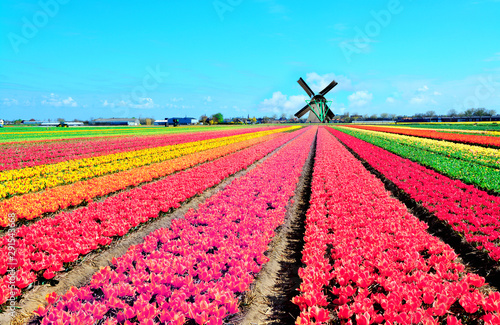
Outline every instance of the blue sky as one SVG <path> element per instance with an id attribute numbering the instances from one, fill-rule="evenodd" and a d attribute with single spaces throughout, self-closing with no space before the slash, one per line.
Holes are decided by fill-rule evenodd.
<path id="1" fill-rule="evenodd" d="M 336 113 L 380 114 L 387 113 L 410 115 L 431 110 L 441 113 L 473 107 L 484 107 L 500 111 L 500 0 L 413 1 L 409 0 L 363 1 L 228 0 L 190 1 L 157 0 L 143 1 L 47 0 L 35 1 L 1 0 L 0 7 L 0 118 L 43 119 L 83 119 L 103 117 L 147 117 L 198 116 L 220 112 L 226 117 L 293 114 L 304 105 L 305 94 L 295 81 L 302 76 L 316 92 L 334 79 L 340 84 L 327 95 Z"/>

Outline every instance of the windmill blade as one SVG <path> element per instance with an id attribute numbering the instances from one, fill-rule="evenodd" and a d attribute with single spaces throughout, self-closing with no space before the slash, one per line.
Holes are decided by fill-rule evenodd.
<path id="1" fill-rule="evenodd" d="M 322 90 L 319 94 L 323 96 L 325 95 L 333 88 L 338 84 L 334 79 L 329 85 Z"/>
<path id="2" fill-rule="evenodd" d="M 327 116 L 330 120 L 334 118 L 335 114 L 330 110 L 329 111 L 328 109 Z"/>
<path id="3" fill-rule="evenodd" d="M 307 105 L 304 107 L 294 115 L 298 118 L 300 118 L 308 112 L 310 111 L 310 109 L 309 105 Z"/>
<path id="4" fill-rule="evenodd" d="M 314 93 L 305 82 L 301 77 L 298 81 L 299 84 L 306 92 L 311 98 L 314 97 L 315 94 Z"/>
<path id="5" fill-rule="evenodd" d="M 332 111 L 325 102 L 325 108 L 327 112 L 326 116 L 327 116 L 329 120 L 333 119 L 333 118 L 335 115 Z"/>

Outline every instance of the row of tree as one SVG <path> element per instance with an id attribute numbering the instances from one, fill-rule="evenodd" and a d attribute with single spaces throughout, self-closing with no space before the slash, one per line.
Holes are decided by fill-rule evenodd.
<path id="1" fill-rule="evenodd" d="M 435 117 L 439 115 L 433 110 L 430 110 L 424 113 L 417 113 L 412 116 L 406 116 L 394 114 L 385 113 L 377 114 L 371 114 L 359 115 L 356 113 L 350 114 L 348 111 L 336 117 L 345 122 L 350 122 L 356 120 L 395 120 L 399 118 L 406 117 Z M 438 116 L 445 117 L 460 117 L 483 116 L 492 116 L 496 115 L 496 110 L 488 110 L 484 108 L 470 108 L 462 112 L 458 112 L 454 109 L 449 110 L 447 114 Z"/>
<path id="2" fill-rule="evenodd" d="M 409 117 L 434 117 L 438 116 L 435 111 L 430 110 L 424 113 L 417 113 L 412 116 L 405 116 L 394 114 L 385 113 L 377 114 L 371 114 L 359 115 L 356 113 L 350 114 L 348 111 L 336 116 L 340 121 L 348 123 L 357 120 L 397 120 L 398 118 Z M 496 115 L 496 111 L 492 109 L 488 110 L 484 108 L 469 108 L 462 112 L 458 112 L 454 109 L 449 110 L 446 115 L 439 115 L 443 117 L 460 117 L 483 116 L 492 116 Z M 206 125 L 216 124 L 220 124 L 224 122 L 224 118 L 221 112 L 209 116 L 205 114 L 200 117 L 199 121 Z M 275 113 L 273 116 L 265 116 L 258 119 L 265 123 L 271 123 L 279 118 Z M 287 116 L 284 112 L 279 119 L 282 121 L 286 120 L 289 121 L 301 121 L 305 119 L 298 120 L 292 115 Z M 140 122 L 142 125 L 146 125 L 148 120 L 154 121 L 154 118 L 140 118 Z M 255 123 L 257 120 L 254 116 L 253 118 L 243 119 L 246 122 L 251 122 Z M 19 119 L 14 121 L 14 124 L 21 124 L 23 120 Z M 65 122 L 65 119 L 61 118 L 57 118 L 57 122 Z M 75 123 L 82 120 L 74 119 Z"/>
<path id="3" fill-rule="evenodd" d="M 205 125 L 218 124 L 223 123 L 224 119 L 222 113 L 217 113 L 215 114 L 214 114 L 209 117 L 205 114 L 204 113 L 201 117 L 200 115 L 199 121 Z"/>
<path id="4" fill-rule="evenodd" d="M 496 115 L 496 111 L 492 109 L 489 110 L 484 108 L 469 108 L 462 112 L 458 112 L 454 109 L 450 109 L 447 114 L 443 115 L 439 115 L 439 116 L 446 117 L 461 117 L 484 116 L 492 116 Z M 414 117 L 434 117 L 438 116 L 435 111 L 431 110 L 424 113 L 417 113 L 412 116 Z"/>

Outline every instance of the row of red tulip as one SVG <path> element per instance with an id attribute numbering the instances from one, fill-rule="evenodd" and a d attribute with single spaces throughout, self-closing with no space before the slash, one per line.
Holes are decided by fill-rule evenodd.
<path id="1" fill-rule="evenodd" d="M 81 256 L 111 243 L 112 239 L 123 236 L 133 228 L 173 208 L 179 207 L 181 202 L 217 184 L 230 175 L 246 167 L 304 131 L 300 130 L 297 132 L 287 133 L 268 142 L 254 146 L 202 165 L 172 175 L 161 180 L 108 198 L 101 202 L 93 202 L 87 206 L 69 213 L 63 212 L 52 218 L 43 219 L 31 225 L 18 228 L 15 236 L 16 255 L 23 258 L 17 258 L 17 295 L 21 294 L 21 290 L 41 277 L 52 279 L 56 273 L 65 269 L 65 263 L 74 262 Z M 3 236 L 0 240 L 0 274 L 6 274 L 9 253 L 8 236 Z M 1 279 L 0 294 L 0 304 L 4 303 L 7 296 L 8 273 Z"/>
<path id="2" fill-rule="evenodd" d="M 63 141 L 45 143 L 14 145 L 3 145 L 0 149 L 0 171 L 24 168 L 38 165 L 49 164 L 75 159 L 79 159 L 148 148 L 152 148 L 217 138 L 275 129 L 276 127 L 271 128 L 254 128 L 230 130 L 191 133 L 145 136 L 129 136 L 117 138 L 107 138 Z"/>
<path id="3" fill-rule="evenodd" d="M 329 129 L 332 133 L 391 181 L 430 211 L 438 218 L 447 222 L 470 243 L 480 250 L 485 250 L 494 261 L 500 261 L 500 248 L 498 244 L 500 237 L 500 197 L 491 195 L 470 185 L 465 184 L 458 180 L 454 180 L 407 159 L 403 158 L 371 144 L 336 130 Z"/>
<path id="4" fill-rule="evenodd" d="M 481 319 L 487 324 L 498 324 L 500 320 L 500 293 L 496 292 L 485 295 L 479 289 L 483 290 L 484 278 L 464 272 L 464 266 L 457 261 L 457 256 L 449 246 L 426 232 L 427 225 L 408 212 L 403 204 L 391 196 L 385 189 L 383 183 L 370 173 L 325 129 L 321 129 L 318 138 L 312 185 L 312 194 L 306 220 L 305 244 L 302 261 L 307 265 L 299 271 L 302 282 L 299 290 L 301 294 L 292 300 L 302 309 L 296 324 L 322 324 L 334 318 L 342 324 L 357 324 L 366 325 L 374 323 L 399 324 L 446 324 L 477 323 Z"/>
<path id="5" fill-rule="evenodd" d="M 147 236 L 143 244 L 131 247 L 125 255 L 112 261 L 112 266 L 103 269 L 94 275 L 89 285 L 79 289 L 73 288 L 60 298 L 55 295 L 48 296 L 49 308 L 41 307 L 35 312 L 44 318 L 38 320 L 44 325 L 59 322 L 66 324 L 91 324 L 97 321 L 106 324 L 183 324 L 189 319 L 190 323 L 220 325 L 227 316 L 238 312 L 238 297 L 247 290 L 264 263 L 268 261 L 265 253 L 277 227 L 283 223 L 287 205 L 292 197 L 316 133 L 315 129 L 310 128 L 304 134 L 284 147 L 260 165 L 232 183 L 195 209 L 187 212 L 184 219 L 173 220 L 170 228 L 160 229 Z"/>
<path id="6" fill-rule="evenodd" d="M 424 130 L 420 129 L 403 128 L 376 126 L 354 125 L 349 127 L 362 129 L 376 131 L 399 134 L 420 137 L 464 143 L 494 147 L 500 147 L 500 137 L 479 135 L 465 134 L 446 132 L 442 132 L 428 129 Z"/>

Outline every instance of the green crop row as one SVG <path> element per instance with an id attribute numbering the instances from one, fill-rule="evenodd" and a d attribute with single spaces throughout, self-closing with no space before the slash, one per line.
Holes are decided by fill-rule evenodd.
<path id="1" fill-rule="evenodd" d="M 446 156 L 471 162 L 495 168 L 500 168 L 500 149 L 484 147 L 468 144 L 417 137 L 369 130 L 357 129 L 361 133 L 377 136 L 389 141 L 395 141 L 405 145 L 425 150 Z"/>
<path id="2" fill-rule="evenodd" d="M 375 145 L 403 157 L 424 165 L 452 178 L 459 179 L 466 183 L 475 185 L 485 189 L 494 191 L 500 194 L 500 169 L 485 166 L 470 160 L 463 160 L 438 153 L 429 151 L 414 145 L 410 146 L 392 139 L 385 138 L 384 134 L 378 135 L 370 134 L 347 128 L 334 127 L 335 129 Z"/>

